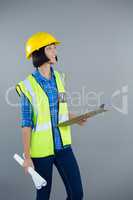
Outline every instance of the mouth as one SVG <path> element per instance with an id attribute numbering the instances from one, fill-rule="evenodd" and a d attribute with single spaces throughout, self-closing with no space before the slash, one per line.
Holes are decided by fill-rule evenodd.
<path id="1" fill-rule="evenodd" d="M 56 60 L 56 56 L 53 56 L 52 55 L 51 60 Z"/>
<path id="2" fill-rule="evenodd" d="M 56 63 L 57 61 L 56 57 L 58 56 L 51 56 L 51 59 L 50 59 L 52 63 Z"/>

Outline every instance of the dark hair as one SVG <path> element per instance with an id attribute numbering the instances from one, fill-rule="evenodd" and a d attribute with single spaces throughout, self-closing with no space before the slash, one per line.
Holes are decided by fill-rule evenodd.
<path id="1" fill-rule="evenodd" d="M 41 47 L 40 49 L 33 52 L 32 55 L 32 62 L 34 67 L 37 68 L 39 67 L 46 62 L 50 61 L 48 60 L 50 59 L 46 56 L 45 51 L 45 47 Z M 58 60 L 56 55 L 56 62 Z"/>

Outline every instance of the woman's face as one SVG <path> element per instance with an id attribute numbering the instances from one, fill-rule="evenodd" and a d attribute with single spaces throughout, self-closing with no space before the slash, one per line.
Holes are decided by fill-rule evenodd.
<path id="1" fill-rule="evenodd" d="M 56 58 L 57 54 L 56 45 L 54 44 L 52 44 L 47 46 L 43 49 L 45 49 L 45 53 L 46 55 L 49 59 L 51 64 L 55 64 L 56 62 Z"/>

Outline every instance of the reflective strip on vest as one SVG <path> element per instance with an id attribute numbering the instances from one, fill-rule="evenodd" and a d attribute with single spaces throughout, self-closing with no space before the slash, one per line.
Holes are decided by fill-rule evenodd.
<path id="1" fill-rule="evenodd" d="M 30 93 L 30 94 L 32 97 L 32 99 L 34 107 L 35 109 L 37 107 L 35 94 L 33 90 L 29 80 L 27 79 L 26 78 L 23 82 L 25 86 Z M 36 110 L 37 112 L 37 109 Z"/>
<path id="2" fill-rule="evenodd" d="M 50 121 L 47 123 L 46 123 L 39 125 L 38 123 L 34 129 L 34 131 L 44 131 L 49 129 L 50 127 L 51 129 L 51 121 Z M 68 115 L 59 115 L 59 122 L 63 122 L 68 120 Z"/>
<path id="3" fill-rule="evenodd" d="M 59 122 L 63 122 L 69 120 L 68 114 L 60 114 L 59 117 Z"/>
<path id="4" fill-rule="evenodd" d="M 51 128 L 51 121 L 47 122 L 49 123 L 39 124 L 41 125 L 37 124 L 36 127 L 32 130 L 37 131 L 45 131 Z"/>
<path id="5" fill-rule="evenodd" d="M 35 93 L 34 93 L 29 80 L 27 79 L 26 78 L 23 82 L 25 86 L 30 93 L 34 100 L 35 102 Z"/>

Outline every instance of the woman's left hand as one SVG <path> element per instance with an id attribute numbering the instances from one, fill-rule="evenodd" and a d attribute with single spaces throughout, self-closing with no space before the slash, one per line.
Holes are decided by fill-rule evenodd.
<path id="1" fill-rule="evenodd" d="M 83 126 L 85 123 L 85 121 L 86 123 L 88 118 L 84 118 L 77 122 L 78 125 Z"/>
<path id="2" fill-rule="evenodd" d="M 89 118 L 84 118 L 76 123 L 79 124 L 77 125 L 83 126 L 87 120 Z M 70 112 L 69 115 L 69 119 L 74 119 L 72 118 L 77 117 L 75 114 Z"/>

